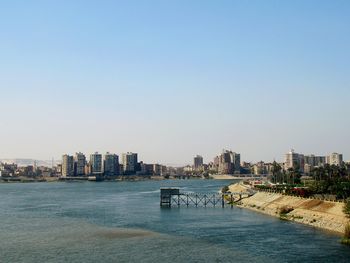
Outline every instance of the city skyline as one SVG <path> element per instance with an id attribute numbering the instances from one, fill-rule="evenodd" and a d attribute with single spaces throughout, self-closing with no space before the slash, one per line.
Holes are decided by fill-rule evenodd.
<path id="1" fill-rule="evenodd" d="M 59 159 L 63 152 L 126 152 L 131 151 L 141 153 L 145 162 L 183 165 L 200 153 L 206 161 L 222 149 L 232 149 L 242 154 L 245 161 L 280 160 L 287 149 L 294 148 L 300 152 L 326 154 L 336 151 L 344 154 L 345 161 L 350 157 L 350 123 L 347 118 L 350 109 L 347 105 L 350 94 L 350 56 L 348 50 L 350 43 L 350 3 L 346 1 L 329 2 L 325 1 L 276 2 L 272 1 L 224 1 L 220 4 L 209 1 L 179 1 L 167 3 L 161 1 L 113 2 L 74 2 L 69 1 L 51 2 L 34 1 L 18 4 L 14 2 L 3 3 L 0 12 L 1 35 L 0 40 L 0 81 L 2 122 L 0 158 L 31 158 L 41 160 Z"/>
<path id="2" fill-rule="evenodd" d="M 256 161 L 250 161 L 240 157 L 242 153 L 232 152 L 232 149 L 222 149 L 222 152 L 219 151 L 211 157 L 206 159 L 200 154 L 192 155 L 192 159 L 188 160 L 184 163 L 180 164 L 170 163 L 164 163 L 158 160 L 145 160 L 142 156 L 142 152 L 140 161 L 144 163 L 149 163 L 165 165 L 171 167 L 178 167 L 191 166 L 192 162 L 197 164 L 193 164 L 194 167 L 206 164 L 215 163 L 215 159 L 220 157 L 221 154 L 228 153 L 238 154 L 239 158 L 238 163 L 256 164 L 261 162 L 266 163 L 272 163 L 275 161 L 281 164 L 287 164 L 287 168 L 294 166 L 294 159 L 299 157 L 303 158 L 307 158 L 308 162 L 319 162 L 332 164 L 331 159 L 338 155 L 341 155 L 341 162 L 350 163 L 350 160 L 338 151 L 332 151 L 327 153 L 307 152 L 309 153 L 299 152 L 297 153 L 293 148 L 279 155 L 279 157 L 269 160 L 260 159 Z M 90 153 L 76 151 L 70 153 L 66 152 L 56 159 L 55 158 L 44 160 L 25 158 L 0 158 L 0 162 L 9 163 L 17 163 L 25 162 L 21 165 L 29 165 L 40 162 L 44 166 L 52 166 L 63 163 L 64 156 L 69 156 L 78 160 L 78 156 L 84 157 L 86 161 L 88 156 L 99 155 L 103 158 L 111 155 L 116 156 L 117 160 L 123 164 L 127 155 L 136 155 L 135 164 L 140 153 L 127 151 L 128 152 L 110 152 L 108 151 L 104 152 L 94 151 Z M 319 158 L 323 158 L 321 162 Z M 339 165 L 339 161 L 335 164 Z M 236 157 L 230 157 L 234 159 Z M 292 157 L 287 157 L 289 155 Z"/>

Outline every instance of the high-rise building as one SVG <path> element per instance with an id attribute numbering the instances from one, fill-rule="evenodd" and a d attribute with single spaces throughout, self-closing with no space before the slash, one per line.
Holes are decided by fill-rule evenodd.
<path id="1" fill-rule="evenodd" d="M 222 154 L 219 157 L 219 161 L 218 170 L 220 174 L 227 174 L 240 173 L 240 154 L 231 151 L 223 150 Z"/>
<path id="2" fill-rule="evenodd" d="M 71 156 L 66 154 L 62 156 L 62 176 L 65 177 L 69 177 L 74 175 L 74 163 L 73 156 Z"/>
<path id="3" fill-rule="evenodd" d="M 194 158 L 194 169 L 197 170 L 202 169 L 203 167 L 203 157 L 199 155 L 196 155 Z"/>
<path id="4" fill-rule="evenodd" d="M 85 175 L 85 172 L 86 158 L 84 154 L 79 152 L 80 153 L 76 153 L 74 159 L 74 167 L 75 175 L 77 176 L 81 176 Z"/>
<path id="5" fill-rule="evenodd" d="M 233 173 L 240 173 L 240 155 L 239 153 L 231 152 L 230 151 L 231 162 L 233 165 L 232 170 L 233 168 Z"/>
<path id="6" fill-rule="evenodd" d="M 327 158 L 327 163 L 331 165 L 338 165 L 338 166 L 342 164 L 343 162 L 343 155 L 338 153 L 333 153 L 328 156 L 327 156 L 326 160 Z"/>
<path id="7" fill-rule="evenodd" d="M 107 152 L 104 156 L 104 175 L 107 176 L 115 176 L 119 174 L 119 159 L 118 155 Z"/>
<path id="8" fill-rule="evenodd" d="M 137 153 L 127 152 L 129 153 L 123 153 L 122 158 L 123 167 L 125 175 L 126 174 L 132 174 L 136 173 L 138 161 L 138 157 Z"/>
<path id="9" fill-rule="evenodd" d="M 96 153 L 90 155 L 90 156 L 91 174 L 96 176 L 97 175 L 102 175 L 103 172 L 102 167 L 102 155 L 97 152 L 94 152 Z"/>
<path id="10" fill-rule="evenodd" d="M 305 165 L 307 165 L 312 168 L 313 167 L 319 166 L 323 166 L 326 162 L 326 157 L 324 156 L 307 155 L 306 155 L 304 157 L 304 161 Z"/>
<path id="11" fill-rule="evenodd" d="M 285 170 L 292 169 L 298 169 L 301 171 L 303 171 L 304 167 L 304 155 L 300 154 L 294 152 L 294 150 L 292 150 L 286 154 L 285 157 L 285 161 L 284 166 Z"/>

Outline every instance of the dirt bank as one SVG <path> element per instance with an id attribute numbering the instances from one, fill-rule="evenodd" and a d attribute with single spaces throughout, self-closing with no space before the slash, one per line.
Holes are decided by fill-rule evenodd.
<path id="1" fill-rule="evenodd" d="M 343 212 L 344 203 L 325 201 L 281 195 L 283 194 L 279 194 L 262 192 L 259 192 L 251 197 L 242 200 L 240 207 L 249 208 L 266 214 L 301 223 L 320 228 L 336 232 L 340 234 L 344 233 L 345 225 L 350 221 Z"/>

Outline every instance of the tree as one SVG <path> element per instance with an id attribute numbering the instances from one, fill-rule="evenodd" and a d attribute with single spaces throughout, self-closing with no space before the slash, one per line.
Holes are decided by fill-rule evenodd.
<path id="1" fill-rule="evenodd" d="M 275 160 L 272 165 L 272 170 L 271 168 L 272 176 L 272 181 L 275 183 L 279 182 L 280 184 L 281 182 L 282 181 L 280 177 L 282 168 Z"/>

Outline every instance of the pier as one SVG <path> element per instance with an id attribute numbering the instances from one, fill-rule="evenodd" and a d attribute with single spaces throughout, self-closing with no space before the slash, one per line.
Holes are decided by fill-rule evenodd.
<path id="1" fill-rule="evenodd" d="M 229 192 L 225 193 L 181 193 L 178 188 L 160 188 L 160 207 L 167 207 L 178 206 L 176 207 L 184 206 L 188 207 L 191 206 L 200 207 L 198 206 L 205 207 L 209 206 L 216 207 L 223 207 L 228 206 L 232 208 L 234 204 L 245 198 L 253 195 L 253 192 L 241 192 L 233 193 Z"/>

